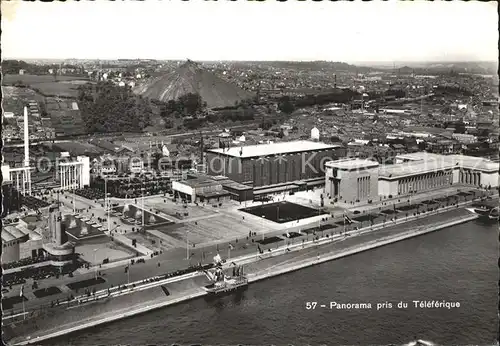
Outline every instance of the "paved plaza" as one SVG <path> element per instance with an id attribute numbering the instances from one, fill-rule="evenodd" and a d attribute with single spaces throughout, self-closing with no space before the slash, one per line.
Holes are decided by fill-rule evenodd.
<path id="1" fill-rule="evenodd" d="M 102 264 L 104 259 L 108 259 L 111 263 L 117 261 L 130 258 L 135 257 L 136 253 L 129 249 L 122 246 L 108 239 L 104 241 L 95 241 L 90 243 L 86 242 L 83 244 L 75 246 L 75 252 L 79 254 L 82 259 L 94 265 Z"/>

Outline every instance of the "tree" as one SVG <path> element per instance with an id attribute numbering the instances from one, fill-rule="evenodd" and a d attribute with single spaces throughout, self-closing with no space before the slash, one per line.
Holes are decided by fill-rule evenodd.
<path id="1" fill-rule="evenodd" d="M 272 127 L 273 123 L 269 120 L 264 120 L 266 119 L 262 118 L 261 127 L 264 130 L 268 130 Z"/>
<path id="2" fill-rule="evenodd" d="M 164 119 L 165 124 L 165 128 L 169 129 L 174 127 L 174 123 L 173 119 L 167 118 L 169 119 Z"/>
<path id="3" fill-rule="evenodd" d="M 193 93 L 190 93 L 183 95 L 179 98 L 177 102 L 180 104 L 185 114 L 192 116 L 196 115 L 199 112 L 203 109 L 203 101 L 200 95 L 198 94 Z"/>
<path id="4" fill-rule="evenodd" d="M 278 103 L 278 109 L 284 113 L 289 114 L 293 113 L 293 112 L 295 109 L 294 105 L 293 105 L 288 96 L 285 96 L 281 98 Z"/>

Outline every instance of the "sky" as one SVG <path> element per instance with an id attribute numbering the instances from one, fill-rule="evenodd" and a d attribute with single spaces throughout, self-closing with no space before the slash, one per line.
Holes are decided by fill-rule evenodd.
<path id="1" fill-rule="evenodd" d="M 349 62 L 436 61 L 498 61 L 498 12 L 494 1 L 488 3 L 455 1 L 447 2 L 430 2 L 418 0 L 414 2 L 390 1 L 356 2 L 319 2 L 290 0 L 286 3 L 270 0 L 260 2 L 239 0 L 234 2 L 225 0 L 213 1 L 192 0 L 188 1 L 173 0 L 167 1 L 148 0 L 144 2 L 124 1 L 38 2 L 22 2 L 15 0 L 11 2 L 2 1 L 2 51 L 4 58 L 29 59 L 43 58 L 62 59 L 166 59 L 179 60 L 188 58 L 194 60 L 294 60 L 305 61 L 320 60 Z"/>

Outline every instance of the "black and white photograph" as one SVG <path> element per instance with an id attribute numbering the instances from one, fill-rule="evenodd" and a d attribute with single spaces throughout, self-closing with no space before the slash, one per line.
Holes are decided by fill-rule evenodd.
<path id="1" fill-rule="evenodd" d="M 2 343 L 8 345 L 75 346 L 217 345 L 224 346 L 374 345 L 391 346 L 499 345 L 500 276 L 499 187 L 500 175 L 498 7 L 497 1 L 345 1 L 247 0 L 43 1 L 1 0 L 2 181 L 1 192 Z"/>

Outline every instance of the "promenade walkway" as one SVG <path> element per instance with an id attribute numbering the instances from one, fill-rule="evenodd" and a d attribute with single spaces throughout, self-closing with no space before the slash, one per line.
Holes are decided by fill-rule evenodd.
<path id="1" fill-rule="evenodd" d="M 359 234 L 364 233 L 367 237 L 348 237 L 335 243 L 335 239 L 323 239 L 308 249 L 302 251 L 309 252 L 306 258 L 292 254 L 271 257 L 263 261 L 255 262 L 255 267 L 247 266 L 250 271 L 248 275 L 251 282 L 278 275 L 312 265 L 345 256 L 396 241 L 426 233 L 458 223 L 473 219 L 477 215 L 457 215 L 458 210 L 454 209 L 450 211 L 455 215 L 452 220 L 443 220 L 436 222 L 433 226 L 425 225 L 415 228 L 408 224 L 405 231 L 392 234 L 388 233 L 384 234 L 379 233 L 376 238 L 369 240 L 373 232 L 358 231 Z M 143 301 L 117 309 L 101 311 L 96 315 L 91 314 L 92 310 L 81 310 L 85 314 L 81 318 L 67 321 L 61 324 L 57 322 L 57 328 L 46 328 L 42 330 L 38 329 L 31 333 L 29 338 L 19 336 L 15 341 L 19 344 L 26 344 L 30 342 L 39 342 L 45 339 L 52 338 L 63 335 L 69 332 L 79 330 L 126 317 L 204 295 L 203 291 L 199 288 L 193 288 L 189 290 L 183 290 L 168 297 L 158 295 L 158 290 L 149 298 L 142 297 Z M 337 244 L 338 250 L 332 249 Z M 389 229 L 383 228 L 384 233 Z M 301 247 L 297 243 L 294 247 Z M 275 265 L 268 261 L 275 261 Z M 350 240 L 353 245 L 348 245 Z M 318 251 L 318 257 L 314 256 Z"/>
<path id="2" fill-rule="evenodd" d="M 151 276 L 160 275 L 187 267 L 200 262 L 204 264 L 212 262 L 213 256 L 219 252 L 223 258 L 232 258 L 257 253 L 256 241 L 262 239 L 260 233 L 257 236 L 224 242 L 216 241 L 210 244 L 192 246 L 173 249 L 152 258 L 150 254 L 139 257 L 145 259 L 146 263 L 136 264 L 130 267 L 129 273 L 125 273 L 124 266 L 130 263 L 130 259 L 114 262 L 91 269 L 79 269 L 74 278 L 64 277 L 57 279 L 53 278 L 39 281 L 39 288 L 45 288 L 53 286 L 59 287 L 63 293 L 43 298 L 31 299 L 26 302 L 26 307 L 47 304 L 56 299 L 66 299 L 69 293 L 65 288 L 66 284 L 91 278 L 96 275 L 96 271 L 101 273 L 106 282 L 95 286 L 97 290 L 119 285 L 125 283 L 130 279 L 131 282 L 141 280 Z M 409 210 L 404 213 L 398 213 L 398 219 L 394 222 L 390 221 L 390 217 L 379 216 L 375 221 L 374 229 L 393 226 L 417 218 L 424 220 L 428 218 L 429 213 L 425 213 L 415 217 L 412 215 L 415 210 Z M 314 236 L 308 234 L 292 239 L 287 239 L 281 242 L 259 246 L 266 251 L 281 246 L 285 243 L 296 243 L 311 240 Z M 292 232 L 298 232 L 308 227 L 317 226 L 316 221 L 308 224 L 299 224 L 295 226 L 289 226 L 285 231 Z M 336 225 L 336 228 L 318 233 L 318 237 L 322 233 L 332 235 L 338 234 L 344 230 L 343 225 Z M 15 286 L 4 297 L 19 296 L 20 286 Z M 364 223 L 356 223 L 345 226 L 345 231 L 350 232 L 356 227 L 362 227 Z M 266 236 L 282 236 L 285 230 L 280 229 L 269 232 Z M 343 219 L 339 214 L 336 218 L 330 218 L 327 223 L 332 224 Z M 30 279 L 25 286 L 25 293 L 29 294 L 31 290 Z M 432 213 L 443 213 L 447 208 L 442 208 Z M 462 210 L 450 205 L 447 210 L 453 209 Z M 469 202 L 460 202 L 460 206 L 465 206 Z M 384 206 L 385 209 L 390 209 L 390 206 Z M 445 203 L 441 203 L 441 207 L 445 207 Z M 407 213 L 408 217 L 403 216 Z M 230 250 L 229 243 L 232 247 Z"/>
<path id="3" fill-rule="evenodd" d="M 27 308 L 36 307 L 40 305 L 47 304 L 58 299 L 62 300 L 67 298 L 69 294 L 64 288 L 66 284 L 91 278 L 95 276 L 97 271 L 101 272 L 106 282 L 93 286 L 97 290 L 103 290 L 113 286 L 121 285 L 127 282 L 139 281 L 152 276 L 161 275 L 180 269 L 185 268 L 190 264 L 212 262 L 212 258 L 217 252 L 218 245 L 197 249 L 190 249 L 189 260 L 186 249 L 177 249 L 170 251 L 143 263 L 131 266 L 128 273 L 124 272 L 123 265 L 130 262 L 125 261 L 107 264 L 101 268 L 79 269 L 77 278 L 61 277 L 57 279 L 43 280 L 38 283 L 40 288 L 55 286 L 60 288 L 62 293 L 48 297 L 28 300 L 25 304 Z M 358 235 L 371 231 L 376 238 L 380 235 L 380 229 L 389 232 L 403 223 L 413 220 L 428 225 L 433 222 L 433 215 L 445 213 L 456 216 L 468 212 L 453 205 L 431 213 L 403 218 L 385 224 L 379 224 L 356 231 L 351 228 L 345 231 L 353 235 Z M 233 242 L 233 250 L 228 247 L 220 247 L 219 251 L 223 258 L 233 259 L 240 256 L 257 255 L 257 247 L 255 243 L 249 243 L 242 246 Z M 298 244 L 313 240 L 312 234 L 291 239 L 287 239 L 283 241 L 267 245 L 260 245 L 267 256 L 269 248 L 274 250 L 287 244 Z M 8 296 L 18 295 L 19 287 L 15 286 Z M 25 295 L 30 298 L 31 286 L 26 284 Z M 340 231 L 324 232 L 330 236 L 339 235 Z M 299 231 L 300 226 L 288 231 Z M 409 222 L 407 227 L 415 227 Z"/>

